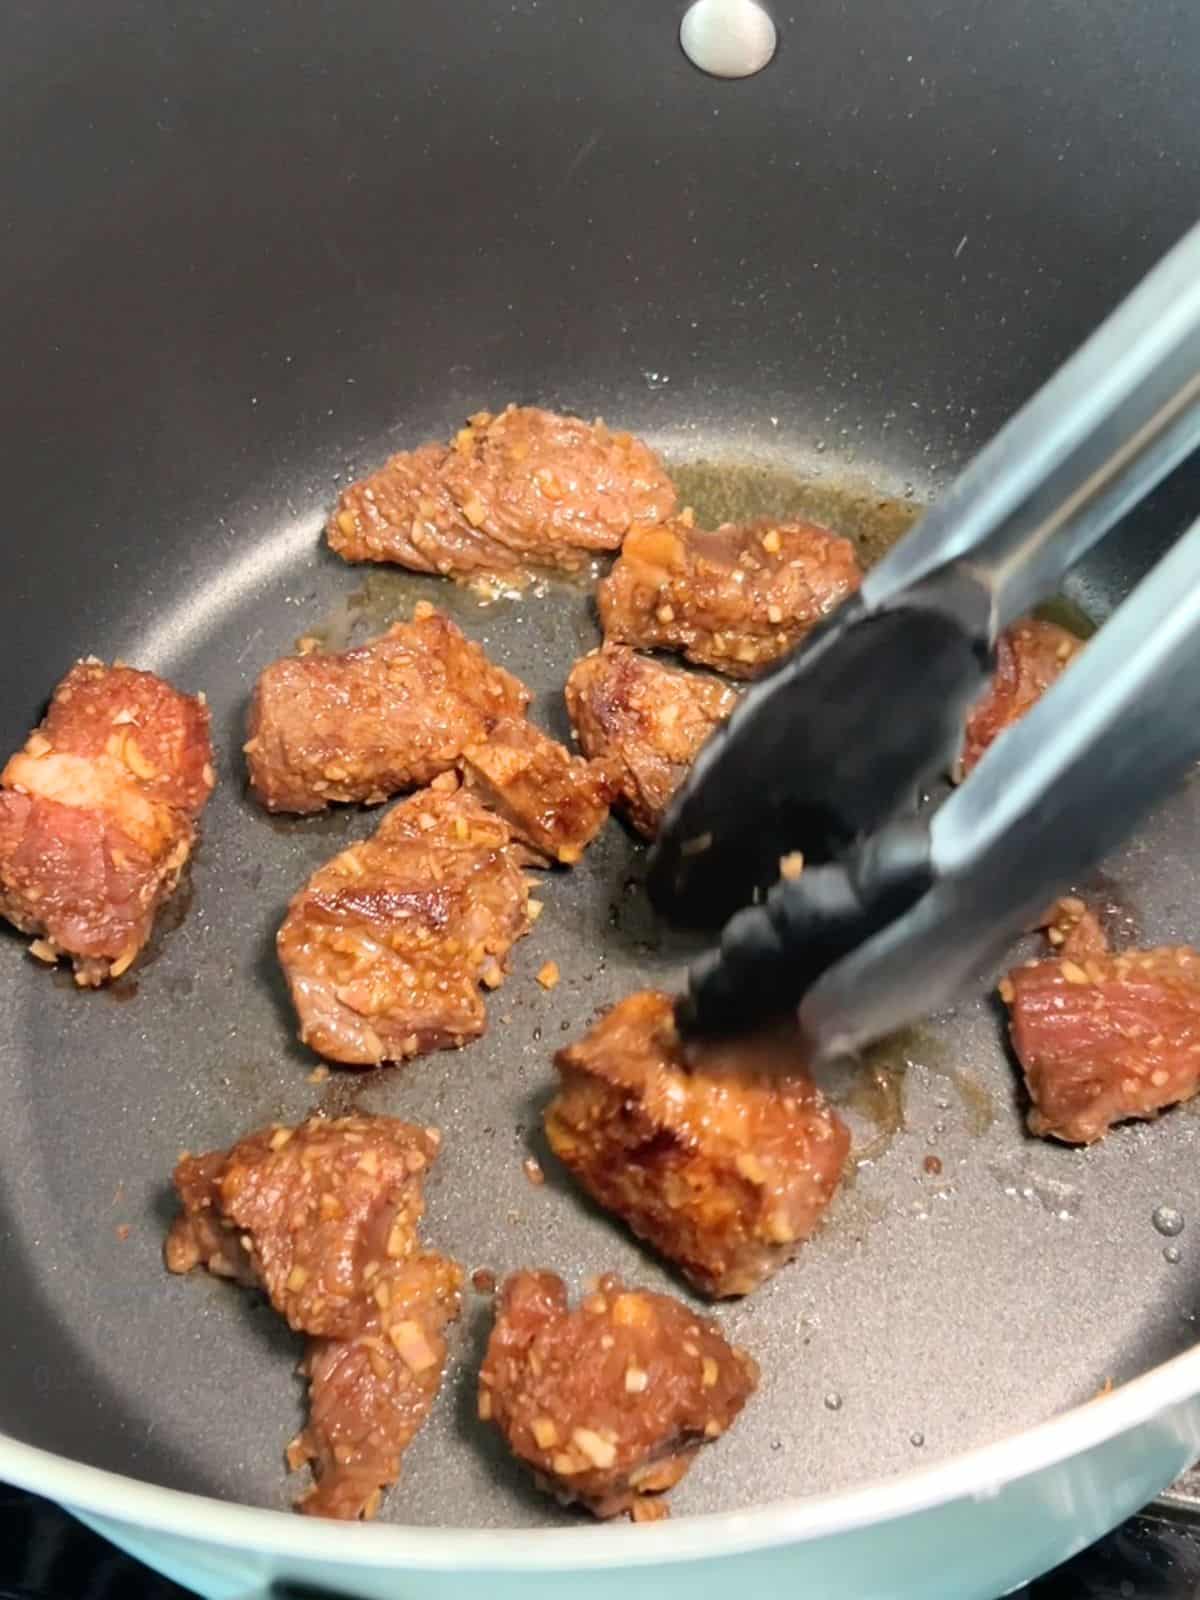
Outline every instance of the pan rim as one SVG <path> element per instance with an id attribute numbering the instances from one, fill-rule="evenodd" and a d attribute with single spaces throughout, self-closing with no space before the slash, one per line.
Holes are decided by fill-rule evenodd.
<path id="1" fill-rule="evenodd" d="M 372 1569 L 487 1572 L 558 1571 L 686 1562 L 786 1546 L 898 1520 L 956 1501 L 993 1499 L 1007 1487 L 1110 1442 L 1200 1394 L 1200 1349 L 1197 1345 L 1112 1391 L 1023 1431 L 924 1467 L 844 1490 L 774 1502 L 745 1511 L 698 1514 L 647 1525 L 615 1524 L 534 1529 L 428 1528 L 378 1522 L 358 1525 L 349 1541 L 345 1523 L 224 1501 L 131 1478 L 64 1457 L 0 1433 L 0 1478 L 78 1512 L 228 1550 Z"/>

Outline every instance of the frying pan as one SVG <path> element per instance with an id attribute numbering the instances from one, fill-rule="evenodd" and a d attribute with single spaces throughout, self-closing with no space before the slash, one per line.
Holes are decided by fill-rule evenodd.
<path id="1" fill-rule="evenodd" d="M 987 983 L 832 1086 L 854 1126 L 860 1165 L 799 1262 L 720 1320 L 762 1360 L 764 1386 L 737 1427 L 696 1465 L 665 1525 L 591 1528 L 537 1496 L 473 1419 L 473 1375 L 489 1307 L 470 1299 L 443 1394 L 376 1526 L 349 1528 L 291 1517 L 280 1451 L 300 1411 L 294 1345 L 272 1314 L 220 1282 L 168 1279 L 160 1259 L 176 1153 L 224 1144 L 263 1121 L 351 1105 L 439 1123 L 447 1142 L 429 1191 L 429 1237 L 471 1267 L 553 1266 L 573 1281 L 604 1268 L 678 1291 L 672 1275 L 564 1185 L 537 1133 L 553 1047 L 634 985 L 672 981 L 690 950 L 652 922 L 639 887 L 644 857 L 615 823 L 579 870 L 555 876 L 479 1044 L 398 1070 L 313 1084 L 286 1007 L 271 942 L 287 898 L 315 865 L 377 820 L 353 809 L 310 822 L 269 821 L 246 801 L 237 745 L 253 676 L 305 631 L 342 643 L 433 597 L 535 688 L 537 716 L 561 735 L 564 670 L 596 637 L 584 589 L 565 587 L 484 609 L 448 585 L 342 566 L 317 537 L 337 485 L 399 447 L 450 432 L 469 411 L 515 398 L 617 419 L 664 450 L 703 512 L 805 506 L 876 541 L 903 525 L 1194 219 L 1200 12 L 1186 0 L 1135 9 L 1110 0 L 777 8 L 781 50 L 764 74 L 735 84 L 702 77 L 677 51 L 678 8 L 634 0 L 462 0 L 456 5 L 211 0 L 185 9 L 116 0 L 8 7 L 0 51 L 4 242 L 0 263 L 8 506 L 0 596 L 0 748 L 14 748 L 73 657 L 122 657 L 210 696 L 221 770 L 189 886 L 137 969 L 106 991 L 83 995 L 0 938 L 1 1477 L 41 1490 L 205 1596 L 263 1596 L 284 1580 L 344 1596 L 749 1593 L 988 1597 L 1056 1562 L 1146 1501 L 1200 1449 L 1196 1179 L 1200 1121 L 1186 1107 L 1083 1152 L 1031 1142 Z M 1190 783 L 1091 888 L 1122 938 L 1194 940 L 1200 789 Z M 1076 575 L 1067 599 L 1098 621 L 1195 512 L 1199 484 L 1183 472 Z M 534 1189 L 521 1171 L 526 1154 L 545 1155 L 548 1183 Z M 553 954 L 564 980 L 547 994 L 532 975 Z"/>

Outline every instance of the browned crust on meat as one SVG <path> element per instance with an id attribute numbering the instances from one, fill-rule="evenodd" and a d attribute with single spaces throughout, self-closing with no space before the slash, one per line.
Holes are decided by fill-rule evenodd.
<path id="1" fill-rule="evenodd" d="M 862 574 L 852 543 L 813 523 L 760 520 L 744 525 L 726 524 L 714 532 L 697 529 L 680 518 L 661 526 L 630 533 L 609 576 L 597 586 L 598 607 L 606 639 L 650 649 L 672 650 L 736 678 L 752 678 L 789 651 L 860 584 Z"/>
<path id="2" fill-rule="evenodd" d="M 504 1283 L 480 1378 L 478 1411 L 501 1431 L 513 1453 L 534 1472 L 538 1484 L 564 1503 L 579 1502 L 601 1518 L 635 1511 L 639 1503 L 672 1487 L 686 1474 L 699 1450 L 727 1431 L 758 1384 L 758 1368 L 746 1351 L 730 1346 L 716 1325 L 673 1297 L 625 1287 L 616 1276 L 603 1277 L 572 1311 L 561 1279 L 550 1272 L 519 1271 Z"/>
<path id="3" fill-rule="evenodd" d="M 276 942 L 300 1021 L 300 1038 L 319 1054 L 349 1066 L 368 1066 L 461 1045 L 483 1032 L 487 1015 L 477 985 L 497 986 L 502 980 L 509 948 L 531 927 L 528 887 L 508 824 L 483 807 L 470 793 L 443 780 L 392 808 L 371 838 L 346 850 L 321 867 L 293 899 Z"/>
<path id="4" fill-rule="evenodd" d="M 997 641 L 996 667 L 989 687 L 968 718 L 957 777 L 965 777 L 999 735 L 1024 716 L 1083 648 L 1085 642 L 1058 625 L 1028 617 L 1001 633 Z"/>
<path id="5" fill-rule="evenodd" d="M 343 491 L 326 527 L 330 547 L 349 561 L 385 561 L 463 579 L 516 575 L 534 566 L 578 571 L 590 553 L 615 549 L 630 530 L 656 523 L 674 511 L 675 491 L 655 454 L 631 435 L 538 408 L 510 406 L 499 413 L 477 412 L 448 447 L 432 444 L 393 456 L 381 469 Z"/>
<path id="6" fill-rule="evenodd" d="M 1092 938 L 1076 942 L 1059 957 L 1014 968 L 1000 988 L 1009 1009 L 1012 1044 L 1023 1070 L 1032 1103 L 1028 1119 L 1031 1132 L 1070 1143 L 1089 1144 L 1103 1137 L 1114 1124 L 1133 1118 L 1152 1118 L 1169 1106 L 1192 1097 L 1200 1087 L 1200 954 L 1188 947 L 1169 947 L 1113 954 L 1098 950 Z"/>
<path id="7" fill-rule="evenodd" d="M 370 1319 L 351 1340 L 310 1339 L 302 1370 L 309 1383 L 309 1422 L 287 1449 L 288 1463 L 294 1470 L 308 1462 L 316 1482 L 296 1503 L 304 1514 L 347 1519 L 370 1519 L 377 1511 L 384 1490 L 399 1477 L 403 1453 L 424 1422 L 439 1391 L 447 1357 L 446 1329 L 460 1314 L 463 1273 L 458 1264 L 432 1251 L 418 1251 L 376 1278 Z"/>
<path id="8" fill-rule="evenodd" d="M 422 1180 L 440 1145 L 438 1132 L 381 1116 L 353 1116 L 329 1121 L 315 1116 L 297 1127 L 276 1124 L 243 1138 L 229 1150 L 182 1158 L 173 1177 L 183 1208 L 167 1236 L 167 1268 L 183 1273 L 198 1265 L 247 1285 L 260 1286 L 293 1328 L 310 1336 L 302 1369 L 309 1382 L 310 1419 L 286 1452 L 292 1469 L 311 1462 L 316 1480 L 297 1505 L 305 1513 L 344 1518 L 372 1517 L 387 1486 L 399 1476 L 402 1454 L 424 1420 L 439 1388 L 447 1354 L 445 1329 L 459 1314 L 463 1273 L 456 1263 L 421 1246 L 417 1229 L 423 1211 Z"/>
<path id="9" fill-rule="evenodd" d="M 61 954 L 71 956 L 80 985 L 97 985 L 125 972 L 148 939 L 158 907 L 174 890 L 194 844 L 197 820 L 215 784 L 208 710 L 202 699 L 182 694 L 153 674 L 89 660 L 77 663 L 57 687 L 45 719 L 0 773 L 0 915 L 35 938 L 34 953 L 53 963 Z"/>
<path id="10" fill-rule="evenodd" d="M 172 1271 L 185 1271 L 199 1263 L 218 1274 L 260 1284 L 293 1330 L 340 1338 L 357 1333 L 366 1321 L 369 1269 L 408 1252 L 423 1210 L 422 1177 L 436 1156 L 440 1141 L 427 1130 L 391 1118 L 358 1116 L 332 1120 L 313 1118 L 294 1129 L 278 1123 L 241 1139 L 230 1151 L 180 1159 L 173 1180 L 185 1208 L 168 1237 L 167 1262 Z"/>
<path id="11" fill-rule="evenodd" d="M 519 680 L 498 666 L 446 616 L 425 604 L 410 622 L 397 624 L 381 637 L 340 654 L 311 653 L 278 660 L 260 674 L 251 704 L 246 749 L 252 792 L 270 812 L 313 813 L 333 803 L 379 802 L 400 791 L 423 786 L 455 766 L 468 746 L 488 736 L 499 720 L 522 715 L 530 694 Z"/>
<path id="12" fill-rule="evenodd" d="M 551 1148 L 593 1198 L 679 1266 L 696 1288 L 715 1297 L 746 1294 L 790 1259 L 816 1227 L 841 1178 L 849 1147 L 849 1133 L 807 1074 L 791 1034 L 711 1043 L 685 1050 L 675 1027 L 671 997 L 651 990 L 633 994 L 606 1013 L 582 1040 L 559 1051 L 555 1059 L 562 1083 L 546 1112 L 545 1125 Z"/>
<path id="13" fill-rule="evenodd" d="M 568 711 L 583 753 L 601 764 L 616 789 L 616 805 L 643 836 L 654 838 L 672 797 L 708 736 L 730 715 L 738 697 L 735 690 L 719 680 L 676 668 L 617 644 L 608 644 L 576 661 L 564 687 Z"/>
<path id="14" fill-rule="evenodd" d="M 578 757 L 522 719 L 509 718 L 497 723 L 487 738 L 465 750 L 461 766 L 465 782 L 481 801 L 510 824 L 514 837 L 529 847 L 537 861 L 573 866 L 600 831 L 608 816 L 611 792 L 604 769 Z"/>

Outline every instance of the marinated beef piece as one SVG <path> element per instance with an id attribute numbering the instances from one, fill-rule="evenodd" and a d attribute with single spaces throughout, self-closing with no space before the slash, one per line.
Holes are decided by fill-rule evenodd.
<path id="1" fill-rule="evenodd" d="M 423 786 L 453 768 L 467 746 L 487 737 L 500 719 L 522 715 L 530 693 L 515 677 L 497 666 L 449 619 L 423 602 L 411 623 L 397 623 L 382 637 L 340 654 L 308 654 L 278 660 L 261 673 L 252 702 L 246 746 L 252 790 L 270 812 L 313 813 L 335 802 L 380 802 L 395 792 Z"/>
<path id="2" fill-rule="evenodd" d="M 637 1521 L 656 1504 L 643 1498 L 671 1489 L 683 1478 L 700 1448 L 725 1433 L 757 1386 L 759 1368 L 747 1352 L 730 1346 L 716 1325 L 671 1296 L 625 1288 L 616 1277 L 604 1277 L 575 1310 L 569 1310 L 564 1283 L 550 1272 L 521 1271 L 505 1281 L 480 1377 L 479 1415 L 498 1427 L 515 1455 L 532 1468 L 540 1485 L 564 1503 L 579 1502 L 601 1518 L 629 1511 Z"/>
<path id="3" fill-rule="evenodd" d="M 332 1121 L 314 1117 L 297 1128 L 275 1125 L 245 1137 L 228 1151 L 180 1159 L 173 1180 L 185 1208 L 168 1237 L 167 1262 L 172 1271 L 186 1271 L 200 1263 L 218 1275 L 260 1284 L 293 1330 L 344 1339 L 362 1330 L 368 1313 L 368 1266 L 409 1254 L 423 1209 L 422 1176 L 436 1156 L 440 1141 L 432 1132 L 386 1117 L 353 1116 Z"/>
<path id="4" fill-rule="evenodd" d="M 675 1026 L 671 998 L 646 990 L 626 998 L 602 1017 L 582 1041 L 560 1050 L 554 1060 L 563 1081 L 544 1119 L 551 1147 L 589 1194 L 680 1267 L 696 1288 L 714 1297 L 746 1294 L 786 1262 L 816 1227 L 842 1175 L 849 1147 L 849 1132 L 806 1073 L 795 1037 L 782 1031 L 753 1038 L 684 1045 Z"/>
<path id="5" fill-rule="evenodd" d="M 584 753 L 602 763 L 617 792 L 616 805 L 643 836 L 654 838 L 672 797 L 710 733 L 729 716 L 737 700 L 736 691 L 718 680 L 668 666 L 622 645 L 606 645 L 575 662 L 564 689 L 569 713 Z"/>
<path id="6" fill-rule="evenodd" d="M 1049 929 L 1062 954 L 1013 969 L 999 989 L 1009 1009 L 1011 1038 L 1033 1103 L 1027 1122 L 1032 1133 L 1076 1144 L 1093 1144 L 1120 1120 L 1152 1118 L 1167 1107 L 1192 1097 L 1200 1087 L 1200 954 L 1189 947 L 1167 947 L 1111 953 L 1096 921 L 1077 901 L 1063 901 Z"/>
<path id="7" fill-rule="evenodd" d="M 48 963 L 69 955 L 80 986 L 97 986 L 124 973 L 148 939 L 158 909 L 174 890 L 196 840 L 196 825 L 214 785 L 209 713 L 203 698 L 184 695 L 155 675 L 90 659 L 77 663 L 57 687 L 45 718 L 0 773 L 0 915 L 34 938 L 33 953 Z"/>
<path id="8" fill-rule="evenodd" d="M 466 750 L 461 766 L 467 787 L 508 823 L 515 838 L 528 847 L 537 863 L 575 864 L 603 826 L 609 812 L 610 790 L 602 768 L 572 755 L 565 748 L 523 719 L 510 718 L 496 725 L 490 736 Z"/>
<path id="9" fill-rule="evenodd" d="M 445 445 L 433 443 L 393 455 L 381 468 L 343 490 L 326 526 L 329 546 L 346 561 L 388 562 L 419 572 L 469 578 L 512 571 L 518 564 L 464 518 L 442 482 L 441 474 L 451 454 Z"/>
<path id="10" fill-rule="evenodd" d="M 532 566 L 578 571 L 590 553 L 617 549 L 629 530 L 656 524 L 675 510 L 675 490 L 657 458 L 644 444 L 627 434 L 536 408 L 510 406 L 498 414 L 476 413 L 447 449 L 434 444 L 393 456 L 379 471 L 344 490 L 327 526 L 330 546 L 347 560 L 394 562 L 415 570 L 464 578 L 517 575 Z"/>
<path id="11" fill-rule="evenodd" d="M 990 686 L 968 717 L 957 775 L 961 779 L 977 764 L 988 747 L 1002 732 L 1026 714 L 1083 647 L 1084 642 L 1060 626 L 1031 617 L 1013 625 L 998 637 L 996 667 Z"/>
<path id="12" fill-rule="evenodd" d="M 199 1264 L 244 1284 L 261 1286 L 292 1327 L 311 1336 L 302 1369 L 309 1381 L 310 1414 L 307 1426 L 288 1448 L 289 1466 L 312 1463 L 316 1482 L 297 1504 L 306 1513 L 345 1518 L 374 1516 L 384 1489 L 399 1476 L 402 1453 L 423 1422 L 438 1391 L 446 1356 L 445 1328 L 459 1314 L 462 1273 L 456 1263 L 421 1246 L 417 1230 L 423 1210 L 422 1176 L 437 1154 L 439 1134 L 383 1116 L 353 1116 L 330 1121 L 314 1117 L 294 1129 L 277 1124 L 240 1140 L 230 1151 L 182 1158 L 173 1177 L 184 1208 L 167 1238 L 167 1268 L 184 1273 Z"/>
<path id="13" fill-rule="evenodd" d="M 611 573 L 597 586 L 598 608 L 606 639 L 651 649 L 671 650 L 737 678 L 752 678 L 785 654 L 860 584 L 862 574 L 851 542 L 813 524 L 758 521 L 745 525 L 726 524 L 714 532 L 699 530 L 680 518 L 662 526 L 631 532 Z"/>
<path id="14" fill-rule="evenodd" d="M 462 1044 L 484 1032 L 486 1013 L 477 985 L 499 986 L 510 946 L 528 930 L 532 921 L 528 889 L 508 824 L 487 810 L 449 774 L 388 812 L 373 837 L 342 852 L 318 870 L 293 899 L 276 942 L 300 1021 L 300 1038 L 320 1055 L 350 1066 L 370 1066 Z"/>
<path id="15" fill-rule="evenodd" d="M 373 1280 L 370 1314 L 359 1333 L 347 1340 L 312 1338 L 301 1369 L 309 1381 L 309 1422 L 288 1447 L 287 1460 L 292 1470 L 311 1462 L 316 1483 L 296 1505 L 305 1514 L 345 1519 L 374 1517 L 385 1489 L 399 1477 L 403 1452 L 424 1423 L 440 1387 L 447 1354 L 446 1329 L 460 1314 L 463 1273 L 456 1263 L 434 1252 L 418 1251 L 396 1264 L 388 1263 Z"/>

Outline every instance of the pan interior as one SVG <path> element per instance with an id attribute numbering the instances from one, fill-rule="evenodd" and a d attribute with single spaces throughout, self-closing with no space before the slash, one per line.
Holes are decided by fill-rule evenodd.
<path id="1" fill-rule="evenodd" d="M 734 460 L 847 492 L 856 475 L 902 505 L 943 485 L 1195 219 L 1194 114 L 1200 14 L 1194 2 L 1072 4 L 775 7 L 781 50 L 767 72 L 735 85 L 694 72 L 677 47 L 678 12 L 636 0 L 558 6 L 524 0 L 342 5 L 329 0 L 208 0 L 199 7 L 69 2 L 3 8 L 0 113 L 11 150 L 34 153 L 0 168 L 7 476 L 0 604 L 0 752 L 15 748 L 75 655 L 121 656 L 210 694 L 221 770 L 181 925 L 164 931 L 132 980 L 87 996 L 35 966 L 16 937 L 0 934 L 0 1275 L 0 1426 L 26 1440 L 148 1479 L 277 1507 L 288 1500 L 281 1454 L 301 1406 L 293 1341 L 253 1299 L 213 1280 L 167 1278 L 160 1259 L 177 1152 L 225 1143 L 256 1123 L 350 1102 L 441 1124 L 447 1145 L 429 1188 L 429 1236 L 472 1267 L 545 1263 L 572 1280 L 608 1267 L 650 1284 L 672 1282 L 627 1236 L 564 1189 L 549 1158 L 542 1189 L 524 1179 L 554 1045 L 635 984 L 669 978 L 685 952 L 652 925 L 637 886 L 642 860 L 615 823 L 576 873 L 555 878 L 478 1045 L 392 1073 L 315 1085 L 284 1006 L 271 943 L 285 902 L 312 867 L 375 821 L 354 810 L 309 823 L 269 822 L 245 802 L 238 751 L 246 696 L 259 668 L 317 625 L 334 641 L 430 594 L 537 690 L 537 714 L 560 731 L 564 668 L 595 636 L 580 590 L 478 610 L 458 591 L 346 568 L 321 550 L 318 528 L 340 480 L 512 398 L 610 418 L 685 462 Z M 1191 1204 L 1200 1118 L 1185 1108 L 1082 1153 L 1027 1141 L 998 1019 L 983 985 L 845 1087 L 861 1144 L 883 1137 L 798 1263 L 720 1320 L 762 1359 L 763 1391 L 673 1497 L 678 1511 L 729 1508 L 899 1472 L 1046 1417 L 1190 1344 L 1199 1275 Z M 396 1522 L 531 1525 L 558 1521 L 474 1420 L 472 1372 L 488 1308 L 469 1304 L 444 1392 L 384 1510 Z M 1144 940 L 1195 939 L 1196 785 L 1108 867 L 1100 897 Z M 1199 504 L 1195 477 L 1099 552 L 1070 597 L 1099 618 Z M 1189 1219 L 1177 1239 L 1162 1238 L 1150 1219 L 1166 1203 Z M 547 994 L 532 976 L 552 953 L 564 980 Z"/>
<path id="2" fill-rule="evenodd" d="M 317 500 L 301 514 L 241 528 L 236 559 L 215 563 L 200 586 L 153 568 L 153 603 L 132 588 L 98 635 L 79 626 L 57 641 L 63 662 L 90 649 L 126 658 L 210 696 L 221 775 L 186 891 L 143 964 L 109 990 L 87 995 L 29 961 L 17 937 L 0 938 L 0 1027 L 7 1077 L 0 1146 L 6 1216 L 3 1269 L 23 1322 L 10 1324 L 2 1424 L 19 1436 L 144 1478 L 264 1506 L 288 1504 L 281 1449 L 301 1417 L 296 1344 L 260 1301 L 204 1276 L 169 1278 L 160 1262 L 171 1168 L 180 1150 L 221 1146 L 262 1122 L 354 1106 L 440 1125 L 446 1145 L 429 1188 L 428 1236 L 471 1269 L 551 1266 L 575 1285 L 602 1269 L 682 1293 L 673 1276 L 569 1188 L 541 1141 L 539 1110 L 553 1077 L 549 1055 L 602 1007 L 640 984 L 673 982 L 689 946 L 653 923 L 640 887 L 644 851 L 614 822 L 581 866 L 544 884 L 545 913 L 489 1005 L 489 1033 L 464 1051 L 428 1057 L 405 1069 L 311 1080 L 315 1060 L 295 1043 L 272 940 L 289 895 L 321 860 L 374 827 L 378 815 L 352 808 L 313 821 L 268 820 L 245 797 L 239 747 L 247 693 L 257 670 L 307 632 L 338 648 L 432 598 L 534 688 L 537 719 L 565 737 L 561 687 L 569 663 L 598 638 L 586 587 L 559 583 L 492 605 L 439 581 L 345 566 L 321 548 Z M 679 1512 L 735 1508 L 892 1474 L 1017 1430 L 1124 1380 L 1191 1343 L 1199 1263 L 1189 1229 L 1169 1239 L 1153 1223 L 1159 1206 L 1190 1211 L 1200 1118 L 1186 1106 L 1151 1126 L 1126 1126 L 1086 1153 L 1029 1140 L 996 1006 L 983 983 L 955 1008 L 888 1044 L 830 1086 L 855 1128 L 857 1168 L 799 1261 L 747 1301 L 719 1308 L 722 1325 L 761 1359 L 763 1388 L 740 1422 L 673 1496 Z M 489 1301 L 470 1294 L 444 1391 L 384 1509 L 394 1522 L 532 1527 L 568 1517 L 530 1487 L 475 1415 L 473 1374 L 489 1320 Z M 719 437 L 693 442 L 688 462 L 665 429 L 684 492 L 706 519 L 761 511 L 818 513 L 875 552 L 910 521 L 920 488 L 891 480 L 883 493 L 809 459 L 798 474 L 772 453 L 729 467 Z M 1190 857 L 1200 820 L 1200 789 L 1191 783 L 1093 886 L 1120 938 L 1185 941 L 1197 935 Z M 1101 613 L 1110 599 L 1102 575 L 1077 585 L 1077 600 Z M 561 984 L 544 992 L 532 975 L 553 954 Z M 532 1153 L 548 1178 L 534 1188 L 521 1165 Z"/>

